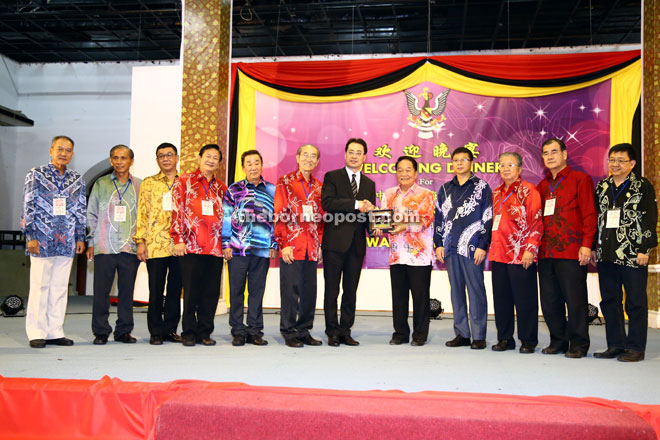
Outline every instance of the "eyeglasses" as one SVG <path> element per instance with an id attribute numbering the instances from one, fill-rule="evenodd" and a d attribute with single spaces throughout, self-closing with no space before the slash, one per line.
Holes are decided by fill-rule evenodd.
<path id="1" fill-rule="evenodd" d="M 303 159 L 307 159 L 316 160 L 318 156 L 316 154 L 310 153 L 304 153 L 299 156 Z"/>
<path id="2" fill-rule="evenodd" d="M 630 162 L 630 160 L 614 159 L 608 159 L 608 163 L 612 165 L 621 165 L 625 163 Z"/>
<path id="3" fill-rule="evenodd" d="M 175 154 L 171 152 L 168 153 L 161 154 L 157 154 L 157 159 L 162 160 L 167 158 L 168 159 L 174 158 Z"/>
<path id="4" fill-rule="evenodd" d="M 544 157 L 553 156 L 559 154 L 561 150 L 557 149 L 549 151 L 547 151 L 543 152 L 542 155 Z"/>
<path id="5" fill-rule="evenodd" d="M 466 163 L 471 162 L 471 160 L 466 158 L 463 158 L 459 159 L 453 159 L 452 162 L 455 163 L 459 164 L 462 163 Z"/>
<path id="6" fill-rule="evenodd" d="M 499 166 L 501 168 L 512 168 L 517 166 L 517 164 L 511 163 L 506 163 L 504 164 L 500 163 Z"/>

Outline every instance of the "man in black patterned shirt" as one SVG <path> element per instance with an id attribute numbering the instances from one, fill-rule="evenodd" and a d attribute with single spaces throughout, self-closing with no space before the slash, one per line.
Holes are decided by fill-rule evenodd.
<path id="1" fill-rule="evenodd" d="M 648 180 L 635 174 L 636 154 L 631 144 L 622 143 L 610 148 L 608 162 L 611 175 L 597 184 L 595 198 L 598 215 L 597 260 L 601 298 L 600 306 L 606 322 L 607 350 L 593 354 L 597 358 L 616 358 L 624 362 L 636 362 L 644 359 L 647 337 L 648 315 L 647 287 L 649 253 L 657 244 L 656 226 L 657 222 L 657 204 L 655 190 Z M 623 291 L 622 287 L 626 289 L 625 308 L 629 319 L 628 336 L 625 331 L 625 321 L 622 304 Z"/>

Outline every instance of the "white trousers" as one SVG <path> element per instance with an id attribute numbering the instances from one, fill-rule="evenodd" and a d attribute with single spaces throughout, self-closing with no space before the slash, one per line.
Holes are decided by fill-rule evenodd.
<path id="1" fill-rule="evenodd" d="M 40 339 L 55 339 L 64 337 L 63 326 L 68 296 L 68 285 L 73 258 L 60 256 L 43 258 L 31 256 L 30 281 L 29 295 L 26 314 L 26 332 L 29 340 Z"/>

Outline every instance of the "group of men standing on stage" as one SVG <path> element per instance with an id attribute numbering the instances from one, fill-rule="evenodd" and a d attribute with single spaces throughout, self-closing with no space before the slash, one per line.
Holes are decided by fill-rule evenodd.
<path id="1" fill-rule="evenodd" d="M 542 156 L 549 173 L 536 187 L 520 178 L 523 163 L 520 154 L 508 151 L 499 156 L 500 185 L 494 190 L 471 172 L 473 152 L 460 147 L 451 154 L 455 176 L 435 193 L 417 185 L 417 161 L 406 155 L 396 161 L 397 186 L 386 190 L 379 207 L 392 210 L 394 223 L 389 231 L 370 228 L 367 213 L 377 208 L 375 183 L 360 171 L 368 153 L 364 139 L 349 139 L 345 147 L 345 167 L 326 173 L 323 183 L 313 176 L 322 154 L 314 144 L 301 145 L 296 154 L 298 169 L 279 178 L 276 186 L 262 178 L 263 159 L 258 150 L 245 150 L 240 159 L 246 177 L 228 186 L 215 177 L 223 157 L 218 145 L 205 145 L 200 151 L 196 172 L 177 175 L 178 150 L 168 142 L 158 146 L 155 154 L 161 172 L 142 181 L 130 174 L 134 152 L 120 144 L 110 150 L 111 174 L 98 178 L 86 203 L 85 184 L 80 175 L 67 167 L 73 156 L 73 140 L 61 135 L 52 139 L 50 164 L 32 169 L 26 177 L 22 223 L 31 260 L 30 285 L 26 328 L 31 347 L 74 344 L 62 332 L 72 255 L 85 252 L 94 263 L 94 296 L 92 324 L 95 345 L 104 345 L 113 331 L 108 321 L 111 285 L 118 274 L 118 316 L 113 335 L 116 341 L 133 344 L 133 290 L 139 262 L 146 261 L 149 278 L 148 327 L 152 346 L 168 341 L 213 346 L 214 317 L 219 297 L 223 260 L 228 261 L 232 345 L 264 345 L 262 302 L 270 260 L 280 256 L 281 333 L 288 347 L 323 344 L 310 334 L 314 319 L 317 265 L 323 261 L 325 328 L 329 346 L 360 345 L 350 334 L 355 318 L 357 287 L 366 250 L 366 235 L 390 234 L 389 257 L 394 331 L 390 344 L 424 345 L 428 337 L 431 271 L 434 258 L 446 265 L 451 289 L 455 337 L 445 343 L 448 347 L 486 348 L 487 305 L 483 269 L 489 251 L 492 264 L 493 295 L 498 342 L 491 347 L 495 352 L 514 349 L 514 308 L 522 353 L 533 353 L 538 342 L 537 266 L 542 311 L 550 333 L 550 344 L 541 352 L 575 358 L 585 357 L 589 348 L 586 275 L 588 262 L 597 261 L 608 348 L 593 357 L 635 361 L 644 360 L 648 306 L 646 292 L 649 251 L 656 245 L 657 202 L 652 184 L 634 173 L 636 154 L 630 143 L 611 147 L 608 160 L 611 175 L 594 186 L 589 176 L 568 166 L 565 143 L 553 137 L 542 145 Z M 622 303 L 622 285 L 625 289 L 629 328 L 626 336 Z M 177 335 L 182 287 L 184 292 L 181 336 Z M 409 293 L 413 299 L 413 330 L 408 325 Z M 244 323 L 244 293 L 247 282 L 249 292 L 247 318 Z M 340 284 L 342 297 L 338 315 Z"/>

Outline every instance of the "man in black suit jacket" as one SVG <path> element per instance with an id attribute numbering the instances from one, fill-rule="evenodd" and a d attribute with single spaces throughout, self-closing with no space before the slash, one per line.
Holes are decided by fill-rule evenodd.
<path id="1" fill-rule="evenodd" d="M 325 284 L 324 307 L 328 346 L 338 346 L 342 343 L 355 346 L 360 344 L 351 335 L 351 328 L 354 322 L 356 303 L 356 293 L 366 248 L 366 236 L 368 225 L 368 211 L 374 209 L 376 194 L 374 181 L 360 172 L 367 155 L 367 145 L 363 139 L 353 138 L 348 140 L 345 149 L 346 167 L 326 173 L 322 188 L 322 204 L 323 210 L 333 215 L 333 221 L 326 222 L 322 245 Z M 343 273 L 341 309 L 341 317 L 338 321 L 337 307 L 340 281 Z"/>

